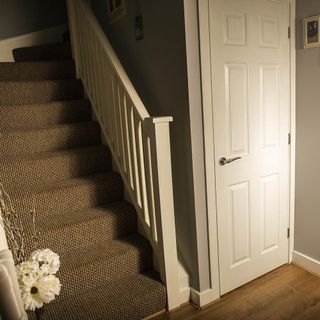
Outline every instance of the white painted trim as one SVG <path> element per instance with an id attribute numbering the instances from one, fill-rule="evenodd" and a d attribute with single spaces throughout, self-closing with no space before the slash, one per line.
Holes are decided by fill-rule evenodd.
<path id="1" fill-rule="evenodd" d="M 204 131 L 205 153 L 207 207 L 207 211 L 209 234 L 210 256 L 211 278 L 211 289 L 214 293 L 215 299 L 219 298 L 220 294 L 219 259 L 218 248 L 217 213 L 216 202 L 216 186 L 214 166 L 215 158 L 213 129 L 213 109 L 212 111 L 213 98 L 211 85 L 212 79 L 210 57 L 210 37 L 209 14 L 209 0 L 198 0 L 199 18 L 200 49 L 201 53 L 202 92 L 203 98 L 203 121 Z M 294 214 L 295 192 L 295 156 L 296 134 L 296 73 L 295 56 L 296 52 L 295 45 L 295 14 L 296 0 L 283 0 L 280 2 L 289 4 L 290 8 L 290 17 L 291 39 L 290 49 L 291 63 L 291 127 L 290 178 L 290 200 L 289 219 L 288 223 L 291 235 L 289 240 L 288 257 L 288 262 L 291 262 L 294 243 Z M 191 296 L 194 296 L 194 290 Z"/>
<path id="2" fill-rule="evenodd" d="M 213 299 L 218 299 L 220 296 L 220 281 L 219 264 L 218 243 L 217 220 L 216 195 L 215 166 L 214 167 L 215 159 L 214 137 L 212 129 L 213 127 L 213 114 L 212 109 L 213 99 L 211 85 L 212 81 L 210 57 L 211 57 L 210 40 L 209 9 L 209 0 L 198 0 L 199 20 L 200 49 L 201 67 L 202 92 L 203 114 L 204 141 L 205 151 L 205 159 L 207 206 L 208 232 L 210 261 L 211 283 L 211 290 L 214 292 Z M 192 296 L 196 297 L 194 291 Z"/>
<path id="3" fill-rule="evenodd" d="M 63 24 L 38 31 L 18 36 L 0 40 L 0 62 L 9 62 L 13 61 L 12 50 L 16 48 L 32 46 L 40 45 L 50 43 L 61 42 L 63 38 L 63 34 L 68 28 L 68 24 Z"/>
<path id="4" fill-rule="evenodd" d="M 294 229 L 295 207 L 295 186 L 296 148 L 296 20 L 296 0 L 289 0 L 290 10 L 290 17 L 291 39 L 290 47 L 291 53 L 291 88 L 290 86 L 291 94 L 291 124 L 290 122 L 291 130 L 291 139 L 290 162 L 290 186 L 289 223 L 290 232 L 289 245 L 289 264 L 292 260 L 292 253 L 294 249 Z"/>
<path id="5" fill-rule="evenodd" d="M 191 287 L 190 293 L 190 297 L 192 302 L 197 306 L 201 308 L 202 308 L 212 303 L 220 298 L 221 297 L 217 297 L 215 292 L 213 291 L 215 290 L 210 289 L 200 292 L 197 291 L 192 288 Z"/>
<path id="6" fill-rule="evenodd" d="M 318 276 L 320 276 L 320 261 L 319 261 L 301 253 L 297 251 L 293 251 L 292 256 L 292 263 Z"/>
<path id="7" fill-rule="evenodd" d="M 179 284 L 179 302 L 180 306 L 190 301 L 190 277 L 187 271 L 182 262 L 179 254 L 178 255 L 178 264 Z"/>

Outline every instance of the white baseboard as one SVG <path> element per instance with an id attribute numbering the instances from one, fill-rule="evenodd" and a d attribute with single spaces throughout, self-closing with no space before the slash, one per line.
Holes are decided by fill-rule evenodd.
<path id="1" fill-rule="evenodd" d="M 295 251 L 293 251 L 293 264 L 294 264 L 318 276 L 320 276 L 320 261 L 314 259 L 299 252 Z"/>
<path id="2" fill-rule="evenodd" d="M 32 46 L 58 42 L 61 42 L 63 33 L 68 29 L 68 24 L 63 24 L 38 31 L 6 39 L 0 40 L 0 62 L 13 62 L 12 50 L 16 48 Z"/>
<path id="3" fill-rule="evenodd" d="M 216 292 L 213 291 L 215 290 L 210 289 L 200 292 L 196 291 L 195 289 L 191 288 L 190 293 L 190 298 L 193 303 L 200 308 L 202 308 L 209 304 L 210 304 L 219 299 L 220 299 L 220 296 L 217 296 Z"/>

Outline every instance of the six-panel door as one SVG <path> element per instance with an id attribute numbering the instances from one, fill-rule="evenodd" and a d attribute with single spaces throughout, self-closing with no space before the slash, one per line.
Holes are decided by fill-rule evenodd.
<path id="1" fill-rule="evenodd" d="M 290 130 L 290 44 L 288 37 L 289 15 L 289 6 L 278 1 L 264 0 L 211 0 L 210 5 L 210 19 L 213 103 L 217 202 L 218 220 L 218 233 L 221 295 L 266 273 L 288 261 L 288 246 L 287 231 L 289 215 L 289 155 L 288 134 Z M 229 159 L 241 156 L 241 159 L 222 165 L 218 164 L 221 157 Z"/>

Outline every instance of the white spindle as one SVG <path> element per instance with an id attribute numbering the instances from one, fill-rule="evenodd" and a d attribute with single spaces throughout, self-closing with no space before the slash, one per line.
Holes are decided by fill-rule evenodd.
<path id="1" fill-rule="evenodd" d="M 142 212 L 143 212 L 145 221 L 146 224 L 150 225 L 149 210 L 147 203 L 147 199 L 146 186 L 144 158 L 143 153 L 144 155 L 142 136 L 142 125 L 141 120 L 135 113 L 134 119 L 135 135 L 137 154 L 138 171 L 140 190 L 140 196 Z"/>
<path id="2" fill-rule="evenodd" d="M 125 94 L 124 101 L 124 124 L 125 136 L 125 140 L 127 159 L 127 164 L 128 166 L 127 171 L 129 176 L 129 180 L 130 188 L 133 189 L 134 188 L 133 181 L 133 172 L 132 165 L 133 167 L 132 155 L 130 147 L 130 143 L 129 124 L 129 120 L 128 101 L 127 97 Z"/>

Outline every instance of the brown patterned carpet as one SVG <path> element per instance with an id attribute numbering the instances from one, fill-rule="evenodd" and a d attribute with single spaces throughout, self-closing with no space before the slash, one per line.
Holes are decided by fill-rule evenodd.
<path id="1" fill-rule="evenodd" d="M 112 171 L 112 161 L 109 149 L 101 144 L 99 124 L 91 119 L 90 103 L 83 98 L 82 83 L 75 79 L 75 69 L 71 56 L 70 45 L 65 43 L 37 47 L 14 49 L 15 63 L 0 63 L 0 180 L 10 194 L 16 210 L 22 218 L 27 234 L 27 255 L 32 251 L 30 210 L 35 206 L 37 214 L 37 226 L 41 234 L 39 242 L 39 248 L 49 248 L 60 255 L 61 267 L 58 275 L 62 284 L 61 294 L 56 300 L 45 307 L 45 320 L 72 319 L 130 320 L 142 319 L 166 308 L 166 289 L 152 268 L 152 250 L 149 242 L 137 233 L 136 213 L 132 205 L 124 200 L 122 179 L 118 173 Z M 30 319 L 35 319 L 34 314 L 29 313 Z"/>

